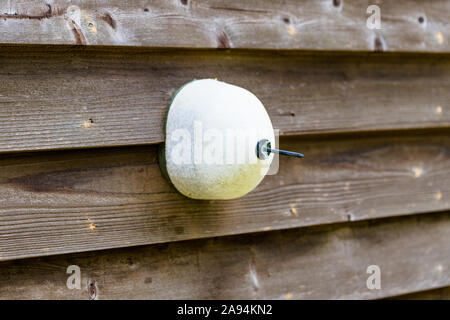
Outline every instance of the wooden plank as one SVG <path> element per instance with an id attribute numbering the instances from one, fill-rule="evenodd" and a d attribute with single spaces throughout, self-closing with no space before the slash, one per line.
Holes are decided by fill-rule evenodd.
<path id="1" fill-rule="evenodd" d="M 87 299 L 92 297 L 99 299 L 320 299 L 374 299 L 450 285 L 450 213 L 415 216 L 391 219 L 296 229 L 247 235 L 180 242 L 142 247 L 23 260 L 0 263 L 0 299 Z M 65 284 L 69 275 L 65 272 L 70 265 L 79 265 L 81 273 L 81 289 L 68 290 Z M 381 289 L 368 290 L 366 282 L 369 276 L 366 269 L 371 265 L 379 266 L 381 274 Z"/>
<path id="2" fill-rule="evenodd" d="M 43 47 L 5 47 L 0 50 L 0 119 L 4 125 L 0 127 L 0 152 L 109 146 L 134 145 L 163 142 L 163 126 L 168 103 L 177 88 L 195 78 L 215 78 L 247 88 L 256 94 L 265 105 L 275 126 L 284 135 L 289 135 L 348 131 L 402 129 L 450 126 L 450 57 L 446 55 L 434 55 L 335 53 L 302 53 L 241 51 L 237 52 L 187 51 L 156 51 L 139 49 Z"/>
<path id="3" fill-rule="evenodd" d="M 4 1 L 0 2 L 0 38 L 2 43 L 44 44 L 111 45 L 164 47 L 231 48 L 336 50 L 448 52 L 450 47 L 448 17 L 450 13 L 450 4 L 444 0 L 423 1 L 405 0 L 375 2 L 368 0 L 308 0 L 299 2 L 295 0 L 275 1 L 206 0 L 202 1 L 181 0 L 171 1 L 160 0 L 149 2 L 145 0 L 119 1 L 78 0 L 74 1 L 56 0 L 51 2 L 30 0 Z M 369 6 L 375 4 L 380 8 L 381 29 L 369 29 L 367 21 L 374 11 L 367 12 Z"/>
<path id="4" fill-rule="evenodd" d="M 174 191 L 163 178 L 157 163 L 156 147 L 145 147 L 40 153 L 10 154 L 0 159 L 0 260 L 92 250 L 269 230 L 443 210 L 450 209 L 450 131 L 420 131 L 406 135 L 351 135 L 310 139 L 290 138 L 282 139 L 280 146 L 304 152 L 305 159 L 281 158 L 279 174 L 267 177 L 257 189 L 241 199 L 230 201 L 196 201 L 185 198 Z"/>
<path id="5" fill-rule="evenodd" d="M 445 288 L 440 288 L 432 290 L 417 292 L 399 296 L 393 297 L 393 299 L 398 300 L 450 300 L 450 287 L 443 287 Z"/>

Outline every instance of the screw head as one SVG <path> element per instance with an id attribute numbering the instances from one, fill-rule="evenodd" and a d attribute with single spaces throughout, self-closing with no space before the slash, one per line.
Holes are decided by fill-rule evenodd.
<path id="1" fill-rule="evenodd" d="M 269 140 L 265 139 L 259 140 L 256 146 L 256 154 L 259 159 L 264 160 L 269 158 L 270 152 L 271 151 L 267 150 L 271 148 L 271 144 Z"/>

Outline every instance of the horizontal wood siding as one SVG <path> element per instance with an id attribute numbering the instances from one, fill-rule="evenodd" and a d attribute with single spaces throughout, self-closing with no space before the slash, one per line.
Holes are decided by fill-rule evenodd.
<path id="1" fill-rule="evenodd" d="M 314 298 L 331 299 L 372 299 L 431 289 L 450 285 L 450 217 L 449 213 L 432 214 L 374 221 L 295 229 L 247 235 L 198 240 L 109 251 L 78 254 L 0 263 L 0 298 L 7 299 L 41 298 L 80 299 L 96 298 L 101 299 L 152 299 L 156 298 L 179 299 L 310 299 Z M 66 288 L 67 277 L 66 270 L 69 265 L 76 265 L 80 267 L 82 279 L 81 290 Z M 381 272 L 381 289 L 369 290 L 366 286 L 368 265 L 379 265 Z"/>
<path id="2" fill-rule="evenodd" d="M 450 1 L 290 0 L 283 1 L 197 0 L 102 0 L 42 0 L 0 1 L 0 230 L 0 299 L 384 299 L 449 299 L 450 280 L 450 26 Z M 164 126 L 168 105 L 177 89 L 191 80 L 204 78 L 218 79 L 250 90 L 263 102 L 280 137 L 280 148 L 305 153 L 305 159 L 281 158 L 277 174 L 267 176 L 255 190 L 242 198 L 229 201 L 200 201 L 184 198 L 163 178 L 156 156 L 165 139 Z M 66 268 L 72 264 L 81 267 L 82 289 L 68 290 Z M 381 268 L 381 290 L 369 290 L 366 284 L 370 264 Z M 375 4 L 381 8 L 381 29 L 367 28 L 368 6 Z"/>
<path id="3" fill-rule="evenodd" d="M 286 49 L 331 50 L 449 52 L 449 29 L 450 3 L 444 0 L 421 1 L 415 0 L 378 1 L 360 0 L 251 1 L 231 0 L 161 0 L 155 1 L 137 0 L 119 1 L 76 0 L 68 2 L 64 0 L 45 1 L 24 0 L 20 1 L 2 1 L 0 5 L 0 38 L 2 43 L 101 45 L 113 45 L 167 47 Z M 369 6 L 375 4 L 380 7 L 381 29 L 369 29 L 366 22 L 373 12 L 367 12 Z"/>
<path id="4" fill-rule="evenodd" d="M 450 126 L 450 59 L 447 55 L 316 53 L 288 53 L 281 51 L 260 52 L 256 51 L 219 52 L 209 51 L 156 51 L 140 49 L 75 49 L 68 47 L 4 47 L 0 49 L 0 119 L 5 125 L 0 127 L 0 152 L 131 145 L 163 142 L 164 138 L 163 126 L 168 104 L 176 89 L 195 78 L 215 78 L 247 88 L 258 96 L 266 107 L 275 127 L 282 135 L 403 129 Z"/>
<path id="5" fill-rule="evenodd" d="M 409 132 L 402 135 L 394 134 L 349 135 L 308 139 L 296 137 L 281 139 L 281 147 L 304 152 L 306 156 L 303 160 L 281 157 L 280 170 L 277 175 L 267 176 L 257 189 L 241 199 L 225 201 L 200 201 L 188 199 L 177 193 L 162 177 L 157 161 L 157 146 L 116 149 L 18 154 L 5 155 L 0 161 L 0 260 L 100 249 L 251 232 L 418 213 L 450 209 L 450 134 L 448 130 Z"/>

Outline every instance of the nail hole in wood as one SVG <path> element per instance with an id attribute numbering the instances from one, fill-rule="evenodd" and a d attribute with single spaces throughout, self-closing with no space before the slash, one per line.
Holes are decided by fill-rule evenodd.
<path id="1" fill-rule="evenodd" d="M 333 6 L 336 7 L 340 7 L 341 3 L 341 0 L 333 0 Z"/>
<path id="2" fill-rule="evenodd" d="M 88 284 L 88 291 L 89 297 L 92 301 L 93 300 L 96 298 L 97 294 L 97 289 L 96 282 L 94 281 L 90 281 Z"/>
<path id="3" fill-rule="evenodd" d="M 152 283 L 152 278 L 150 277 L 146 277 L 148 278 L 145 278 L 144 282 L 145 284 L 149 284 Z"/>
<path id="4" fill-rule="evenodd" d="M 379 37 L 376 37 L 374 41 L 374 51 L 375 51 L 379 52 L 384 51 L 383 44 L 383 43 Z"/>

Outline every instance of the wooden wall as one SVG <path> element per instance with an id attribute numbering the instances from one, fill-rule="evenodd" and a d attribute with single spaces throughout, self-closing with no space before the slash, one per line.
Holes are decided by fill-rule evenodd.
<path id="1" fill-rule="evenodd" d="M 0 299 L 149 299 L 165 298 L 324 299 L 435 298 L 447 299 L 450 283 L 450 55 L 449 29 L 450 1 L 349 1 L 224 1 L 220 0 L 122 1 L 0 1 L 0 241 Z M 230 201 L 196 201 L 183 198 L 162 177 L 157 160 L 157 149 L 164 139 L 163 125 L 167 106 L 177 87 L 195 78 L 215 78 L 247 88 L 260 98 L 281 135 L 280 147 L 304 152 L 304 160 L 281 158 L 279 174 L 266 177 L 257 189 L 243 198 Z M 366 27 L 367 8 L 372 3 L 381 7 L 382 30 L 371 30 Z M 68 290 L 66 268 L 78 264 L 82 277 L 82 289 Z M 380 266 L 382 289 L 369 290 L 366 285 L 368 265 Z"/>

